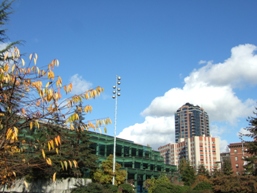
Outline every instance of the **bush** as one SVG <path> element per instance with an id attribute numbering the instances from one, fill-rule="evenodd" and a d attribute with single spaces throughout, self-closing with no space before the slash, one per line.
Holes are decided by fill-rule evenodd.
<path id="1" fill-rule="evenodd" d="M 117 193 L 118 189 L 118 187 L 114 185 L 110 184 L 106 184 L 105 186 L 104 184 L 105 191 L 104 189 L 104 193 Z"/>
<path id="2" fill-rule="evenodd" d="M 135 193 L 133 186 L 130 184 L 124 183 L 126 184 L 123 184 L 119 185 L 118 190 L 119 193 Z"/>
<path id="3" fill-rule="evenodd" d="M 70 193 L 117 193 L 117 189 L 118 189 L 116 186 L 108 184 L 104 185 L 97 183 L 90 183 L 86 186 L 79 186 L 75 189 L 71 191 L 73 192 Z"/>
<path id="4" fill-rule="evenodd" d="M 211 190 L 212 189 L 212 185 L 209 183 L 204 181 L 199 183 L 198 183 L 193 190 Z"/>

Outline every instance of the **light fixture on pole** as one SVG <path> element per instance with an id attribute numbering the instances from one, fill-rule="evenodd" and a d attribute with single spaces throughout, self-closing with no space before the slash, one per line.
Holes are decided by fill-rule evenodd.
<path id="1" fill-rule="evenodd" d="M 122 84 L 120 83 L 121 77 L 116 75 L 116 83 L 114 87 L 113 85 L 113 94 L 112 98 L 115 99 L 115 115 L 114 120 L 115 118 L 114 123 L 114 137 L 113 154 L 113 175 L 112 184 L 115 185 L 115 171 L 116 155 L 116 134 L 117 118 L 117 109 L 118 101 L 117 99 L 119 95 L 120 97 L 120 88 L 118 88 L 118 85 Z"/>

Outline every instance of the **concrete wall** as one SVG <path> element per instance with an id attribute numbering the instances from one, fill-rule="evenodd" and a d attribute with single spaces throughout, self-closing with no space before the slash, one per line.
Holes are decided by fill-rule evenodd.
<path id="1" fill-rule="evenodd" d="M 62 179 L 58 180 L 55 182 L 45 182 L 39 181 L 32 183 L 27 183 L 28 186 L 26 188 L 26 186 L 23 179 L 19 180 L 16 181 L 14 186 L 12 188 L 8 189 L 0 188 L 1 193 L 2 192 L 4 192 L 27 193 L 70 193 L 73 188 L 76 188 L 76 185 L 86 185 L 92 181 L 91 179 L 77 178 L 69 178 L 65 179 Z"/>

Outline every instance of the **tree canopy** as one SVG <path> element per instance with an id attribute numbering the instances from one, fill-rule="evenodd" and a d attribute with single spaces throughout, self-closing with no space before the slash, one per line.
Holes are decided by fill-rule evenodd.
<path id="1" fill-rule="evenodd" d="M 244 159 L 247 164 L 244 166 L 247 174 L 251 174 L 257 176 L 257 106 L 255 109 L 255 112 L 253 112 L 254 116 L 248 118 L 249 126 L 244 129 L 247 131 L 244 135 L 243 133 L 242 136 L 244 136 L 249 137 L 253 139 L 252 141 L 247 141 L 247 143 L 245 143 L 245 147 L 247 148 L 247 152 L 250 156 L 244 158 Z"/>
<path id="2" fill-rule="evenodd" d="M 178 169 L 181 176 L 181 178 L 185 185 L 189 186 L 193 184 L 195 180 L 195 172 L 194 168 L 190 165 L 189 161 L 185 159 L 182 159 L 179 164 Z"/>
<path id="3" fill-rule="evenodd" d="M 115 174 L 113 174 L 113 155 L 109 155 L 107 159 L 102 162 L 100 168 L 96 170 L 96 171 L 94 174 L 94 180 L 102 184 L 107 184 L 112 182 L 113 175 L 115 175 L 115 185 L 119 185 L 123 183 L 126 179 L 127 173 L 126 171 L 121 169 L 121 165 L 119 163 L 115 163 Z"/>

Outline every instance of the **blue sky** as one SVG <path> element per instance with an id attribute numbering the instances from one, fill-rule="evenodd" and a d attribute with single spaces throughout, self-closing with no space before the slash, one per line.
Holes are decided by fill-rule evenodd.
<path id="1" fill-rule="evenodd" d="M 174 142 L 174 112 L 186 102 L 201 106 L 206 110 L 210 117 L 211 134 L 220 138 L 222 151 L 226 149 L 227 144 L 239 141 L 237 134 L 242 128 L 248 126 L 246 118 L 251 115 L 256 105 L 257 65 L 257 25 L 255 25 L 257 16 L 257 1 L 252 0 L 242 1 L 207 1 L 203 0 L 187 1 L 177 1 L 169 0 L 155 1 L 151 0 L 129 1 L 100 0 L 96 1 L 41 0 L 16 0 L 13 6 L 14 11 L 6 27 L 11 41 L 24 40 L 24 44 L 19 46 L 21 53 L 27 54 L 35 52 L 39 55 L 38 66 L 47 65 L 52 59 L 56 58 L 60 61 L 60 65 L 56 70 L 56 74 L 61 75 L 65 83 L 72 82 L 75 86 L 74 93 L 97 86 L 104 86 L 105 92 L 98 99 L 86 101 L 93 106 L 93 112 L 85 118 L 90 119 L 110 117 L 114 121 L 114 101 L 112 97 L 112 87 L 115 83 L 117 75 L 121 76 L 121 95 L 118 99 L 117 130 L 117 135 L 144 145 L 149 144 L 155 149 L 159 146 Z M 114 124 L 107 127 L 109 135 L 113 135 Z"/>

